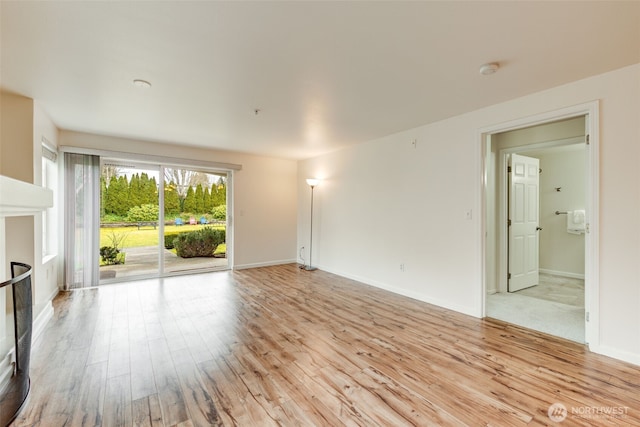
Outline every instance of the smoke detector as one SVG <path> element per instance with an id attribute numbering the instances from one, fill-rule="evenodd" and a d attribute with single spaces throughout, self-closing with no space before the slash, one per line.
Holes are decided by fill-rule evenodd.
<path id="1" fill-rule="evenodd" d="M 490 75 L 495 73 L 499 68 L 499 64 L 494 62 L 495 63 L 489 63 L 485 64 L 480 67 L 479 71 L 481 75 Z"/>
<path id="2" fill-rule="evenodd" d="M 133 82 L 134 85 L 141 88 L 147 89 L 151 87 L 151 83 L 145 80 L 139 79 L 134 79 Z"/>

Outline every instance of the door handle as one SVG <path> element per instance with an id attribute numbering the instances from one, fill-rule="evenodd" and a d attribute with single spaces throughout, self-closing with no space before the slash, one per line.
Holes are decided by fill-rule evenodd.
<path id="1" fill-rule="evenodd" d="M 536 226 L 536 231 L 540 231 L 544 229 L 543 228 L 538 226 L 537 228 Z"/>

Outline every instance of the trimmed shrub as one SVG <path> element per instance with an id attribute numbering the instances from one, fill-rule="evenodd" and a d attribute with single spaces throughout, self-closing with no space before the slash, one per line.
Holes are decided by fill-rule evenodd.
<path id="1" fill-rule="evenodd" d="M 159 209 L 158 205 L 152 204 L 142 204 L 144 205 L 135 206 L 129 209 L 127 217 L 127 220 L 131 222 L 146 222 L 157 221 L 159 217 Z"/>
<path id="2" fill-rule="evenodd" d="M 226 205 L 219 205 L 214 208 L 212 212 L 213 214 L 213 218 L 216 220 L 222 220 L 220 221 L 226 220 L 227 212 Z"/>
<path id="3" fill-rule="evenodd" d="M 164 234 L 164 247 L 167 249 L 174 249 L 174 241 L 177 237 L 177 236 L 181 234 L 185 234 L 185 232 L 169 232 Z"/>
<path id="4" fill-rule="evenodd" d="M 124 218 L 120 216 L 113 214 L 106 214 L 102 216 L 101 215 L 100 222 L 103 223 L 114 223 L 123 222 Z"/>
<path id="5" fill-rule="evenodd" d="M 181 233 L 175 238 L 173 242 L 177 255 L 182 258 L 203 257 L 213 257 L 216 249 L 219 245 L 225 242 L 226 238 L 226 231 L 209 227 L 204 227 L 203 229 L 191 232 Z"/>

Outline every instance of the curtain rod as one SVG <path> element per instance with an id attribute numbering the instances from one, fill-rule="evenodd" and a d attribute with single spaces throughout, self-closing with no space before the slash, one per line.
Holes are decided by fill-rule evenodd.
<path id="1" fill-rule="evenodd" d="M 70 153 L 94 155 L 121 160 L 126 160 L 144 163 L 172 166 L 187 167 L 200 167 L 210 169 L 228 170 L 237 171 L 242 170 L 242 165 L 222 162 L 214 162 L 191 159 L 178 158 L 144 154 L 113 151 L 71 146 L 60 146 L 59 151 L 65 153 Z"/>

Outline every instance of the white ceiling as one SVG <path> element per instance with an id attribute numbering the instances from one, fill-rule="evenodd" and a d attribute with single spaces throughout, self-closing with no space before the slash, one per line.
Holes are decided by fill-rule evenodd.
<path id="1" fill-rule="evenodd" d="M 130 1 L 51 1 L 0 1 L 1 41 L 0 83 L 3 89 L 39 100 L 59 128 L 102 134 L 209 147 L 290 158 L 304 158 L 376 138 L 625 66 L 640 62 L 640 2 L 524 1 L 369 2 L 305 1 L 292 2 Z M 482 76 L 477 72 L 481 63 L 498 61 L 502 68 L 494 75 Z M 149 80 L 153 86 L 145 90 L 132 84 L 134 78 Z"/>

